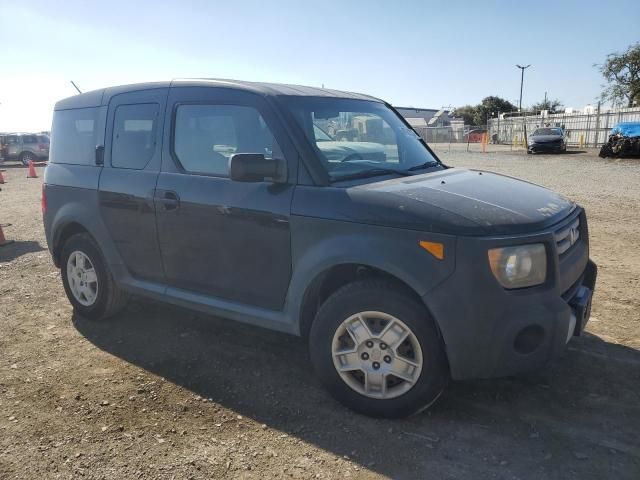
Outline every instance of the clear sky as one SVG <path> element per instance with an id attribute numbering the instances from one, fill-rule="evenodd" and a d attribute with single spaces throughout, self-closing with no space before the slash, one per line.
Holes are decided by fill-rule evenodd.
<path id="1" fill-rule="evenodd" d="M 640 39 L 640 1 L 488 1 L 314 0 L 265 0 L 181 1 L 143 0 L 88 2 L 69 0 L 0 0 L 0 130 L 49 130 L 53 103 L 76 92 L 68 81 L 73 79 L 84 91 L 118 84 L 185 77 L 215 77 L 303 84 L 364 92 L 378 96 L 396 105 L 435 108 L 477 103 L 486 95 L 499 95 L 517 104 L 521 74 L 514 64 L 533 64 L 526 72 L 523 105 L 543 100 L 544 93 L 578 109 L 596 101 L 603 80 L 592 64 L 602 62 L 608 52 L 620 51 Z"/>

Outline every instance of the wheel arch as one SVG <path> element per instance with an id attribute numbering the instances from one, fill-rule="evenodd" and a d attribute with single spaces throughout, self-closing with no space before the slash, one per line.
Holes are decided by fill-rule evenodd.
<path id="1" fill-rule="evenodd" d="M 52 254 L 54 263 L 59 269 L 60 265 L 60 256 L 65 243 L 70 238 L 75 234 L 86 233 L 92 237 L 95 242 L 95 238 L 84 225 L 77 221 L 70 221 L 59 226 L 54 232 L 52 250 Z"/>
<path id="2" fill-rule="evenodd" d="M 47 212 L 44 219 L 46 237 L 55 265 L 59 266 L 60 254 L 65 241 L 73 234 L 84 232 L 91 236 L 110 268 L 116 265 L 121 265 L 122 261 L 110 232 L 102 220 L 97 195 L 97 191 L 92 188 L 79 188 L 59 187 L 46 176 L 51 176 L 51 172 L 45 172 L 45 183 L 47 187 Z"/>
<path id="3" fill-rule="evenodd" d="M 433 319 L 439 334 L 442 337 L 438 323 L 421 297 L 416 287 L 406 280 L 384 268 L 366 263 L 356 262 L 344 262 L 329 266 L 317 273 L 308 284 L 302 296 L 298 315 L 299 331 L 302 337 L 307 338 L 318 309 L 327 298 L 341 287 L 357 280 L 368 278 L 379 278 L 387 280 L 398 287 L 426 309 L 428 313 Z"/>

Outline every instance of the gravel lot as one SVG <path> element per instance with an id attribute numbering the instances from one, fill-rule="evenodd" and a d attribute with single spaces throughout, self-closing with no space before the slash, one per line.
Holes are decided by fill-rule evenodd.
<path id="1" fill-rule="evenodd" d="M 311 374 L 305 343 L 299 339 L 139 299 L 109 323 L 93 323 L 74 317 L 46 248 L 39 205 L 41 179 L 25 179 L 26 170 L 7 162 L 0 198 L 0 224 L 12 223 L 3 232 L 16 243 L 0 248 L 0 479 L 11 478 L 372 478 L 639 479 L 640 471 L 640 161 L 600 160 L 593 151 L 555 156 L 530 156 L 489 145 L 490 154 L 471 153 L 446 146 L 437 149 L 446 164 L 501 172 L 541 184 L 571 196 L 588 210 L 593 257 L 599 266 L 598 285 L 587 335 L 573 340 L 563 358 L 545 370 L 517 378 L 454 383 L 431 411 L 400 421 L 375 420 L 355 415 L 334 402 Z"/>

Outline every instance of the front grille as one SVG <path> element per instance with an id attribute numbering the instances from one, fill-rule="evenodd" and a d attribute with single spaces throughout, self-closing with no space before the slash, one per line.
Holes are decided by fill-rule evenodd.
<path id="1" fill-rule="evenodd" d="M 580 217 L 578 217 L 568 225 L 564 226 L 553 234 L 554 236 L 557 248 L 558 254 L 561 255 L 565 253 L 573 247 L 580 239 Z"/>

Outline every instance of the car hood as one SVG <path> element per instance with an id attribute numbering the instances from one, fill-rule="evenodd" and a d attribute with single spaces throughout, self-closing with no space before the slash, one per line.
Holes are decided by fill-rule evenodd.
<path id="1" fill-rule="evenodd" d="M 525 233 L 545 228 L 559 221 L 576 208 L 575 204 L 563 196 L 537 185 L 495 173 L 451 168 L 443 171 L 356 186 L 347 189 L 347 194 L 355 203 L 369 205 L 373 214 L 396 222 L 413 224 L 404 226 L 446 233 L 472 235 Z"/>
<path id="2" fill-rule="evenodd" d="M 531 136 L 530 139 L 531 142 L 540 143 L 547 143 L 559 141 L 563 139 L 563 137 L 558 135 L 540 135 L 536 136 Z"/>
<path id="3" fill-rule="evenodd" d="M 524 234 L 542 230 L 562 220 L 578 207 L 572 201 L 543 187 L 506 176 L 488 172 L 452 168 L 428 173 L 362 184 L 363 180 L 339 183 L 326 187 L 296 186 L 292 207 L 292 214 L 331 220 L 345 221 L 455 235 L 467 235 L 474 236 Z"/>

